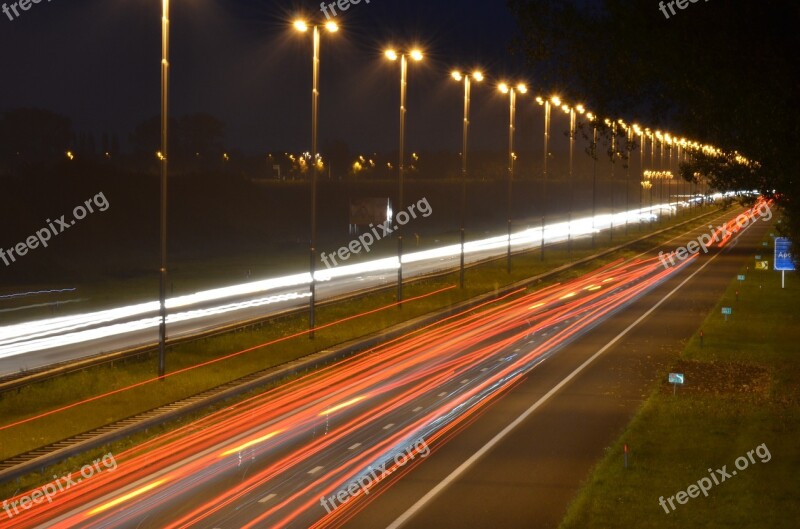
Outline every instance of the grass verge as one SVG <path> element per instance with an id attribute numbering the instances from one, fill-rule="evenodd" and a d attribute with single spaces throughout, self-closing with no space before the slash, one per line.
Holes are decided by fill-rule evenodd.
<path id="1" fill-rule="evenodd" d="M 744 283 L 733 279 L 722 298 L 703 323 L 671 370 L 685 373 L 687 385 L 673 394 L 672 386 L 662 382 L 596 468 L 568 510 L 560 529 L 629 527 L 658 529 L 696 527 L 756 528 L 795 528 L 800 517 L 800 504 L 795 497 L 800 487 L 800 452 L 797 448 L 800 431 L 800 316 L 796 310 L 800 287 L 796 273 L 788 275 L 786 288 L 782 290 L 778 272 L 754 270 L 752 261 L 748 270 L 743 267 Z M 708 490 L 708 496 L 688 488 L 724 465 L 736 474 Z M 673 500 L 674 510 L 669 506 L 668 498 L 686 490 L 699 496 Z M 631 449 L 629 468 L 623 468 L 623 444 Z M 720 311 L 723 306 L 733 307 L 733 314 L 726 323 Z M 748 459 L 748 452 L 763 444 L 764 448 Z M 701 328 L 705 334 L 701 344 L 699 332 Z M 658 504 L 663 495 L 666 507 Z"/>

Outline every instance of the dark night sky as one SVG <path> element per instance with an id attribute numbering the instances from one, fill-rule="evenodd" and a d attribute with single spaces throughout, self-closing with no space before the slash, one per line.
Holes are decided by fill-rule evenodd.
<path id="1" fill-rule="evenodd" d="M 507 52 L 516 26 L 504 0 L 374 0 L 356 5 L 337 19 L 343 29 L 333 37 L 323 33 L 322 49 L 320 146 L 335 138 L 347 142 L 353 151 L 391 150 L 396 145 L 399 67 L 383 58 L 382 51 L 388 43 L 405 44 L 419 43 L 426 53 L 425 63 L 409 65 L 408 150 L 439 149 L 459 150 L 463 89 L 447 76 L 452 67 L 479 65 L 495 79 L 473 91 L 473 148 L 501 150 L 506 146 L 507 99 L 497 93 L 493 84 L 502 77 L 526 79 L 523 59 Z M 171 115 L 207 110 L 227 123 L 227 145 L 255 153 L 279 149 L 308 150 L 310 131 L 311 37 L 294 32 L 289 25 L 295 14 L 303 12 L 320 16 L 319 3 L 245 0 L 171 0 L 172 52 Z M 2 81 L 0 111 L 21 106 L 44 107 L 72 117 L 76 131 L 117 131 L 123 141 L 138 122 L 159 113 L 160 4 L 159 0 L 60 0 L 35 4 L 14 22 L 0 14 L 0 37 Z M 540 109 L 522 104 L 519 113 L 520 142 L 533 135 Z"/>

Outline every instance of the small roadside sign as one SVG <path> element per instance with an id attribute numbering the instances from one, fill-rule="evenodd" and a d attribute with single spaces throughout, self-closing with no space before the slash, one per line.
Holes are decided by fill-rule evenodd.
<path id="1" fill-rule="evenodd" d="M 785 271 L 795 271 L 795 266 L 792 254 L 792 243 L 790 239 L 783 237 L 775 238 L 774 255 L 774 269 L 777 271 L 781 271 L 781 289 L 785 288 Z"/>
<path id="2" fill-rule="evenodd" d="M 795 266 L 792 257 L 791 239 L 780 237 L 775 239 L 774 262 L 774 269 L 777 271 L 795 271 Z"/>
<path id="3" fill-rule="evenodd" d="M 757 261 L 755 264 L 755 269 L 758 270 L 769 270 L 769 261 Z"/>
<path id="4" fill-rule="evenodd" d="M 722 316 L 723 314 L 726 322 L 727 322 L 729 314 L 730 315 L 732 315 L 732 308 L 730 307 L 723 307 L 721 310 Z"/>
<path id="5" fill-rule="evenodd" d="M 669 373 L 668 379 L 669 383 L 676 384 L 683 384 L 684 382 L 684 374 L 682 373 Z"/>
<path id="6" fill-rule="evenodd" d="M 761 259 L 761 255 L 756 255 L 755 258 L 755 260 L 760 261 Z"/>
<path id="7" fill-rule="evenodd" d="M 684 384 L 684 373 L 669 373 L 668 378 L 669 383 L 673 384 L 673 395 L 675 395 L 677 384 Z"/>
<path id="8" fill-rule="evenodd" d="M 745 281 L 745 275 L 741 275 L 741 274 L 737 276 L 737 280 L 740 281 Z"/>

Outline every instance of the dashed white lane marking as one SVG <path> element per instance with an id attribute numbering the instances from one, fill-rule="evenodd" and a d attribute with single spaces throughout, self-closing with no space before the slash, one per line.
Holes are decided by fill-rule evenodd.
<path id="1" fill-rule="evenodd" d="M 413 412 L 417 412 L 423 409 L 423 407 L 421 406 L 419 406 L 415 408 L 411 411 Z"/>
<path id="2" fill-rule="evenodd" d="M 687 283 L 714 261 L 721 254 L 717 253 L 709 259 L 671 291 L 664 296 L 648 310 L 569 374 L 526 410 L 491 439 L 435 486 L 426 493 L 414 504 L 392 522 L 386 529 L 398 529 L 465 472 L 519 425 L 588 366 L 648 317 Z"/>
<path id="3" fill-rule="evenodd" d="M 390 423 L 383 427 L 384 430 L 387 430 L 393 427 L 394 425 L 394 423 Z"/>
<path id="4" fill-rule="evenodd" d="M 459 383 L 464 384 L 465 384 L 469 382 L 469 379 L 464 379 Z"/>
<path id="5" fill-rule="evenodd" d="M 448 392 L 442 392 L 437 395 L 438 397 L 442 397 L 448 394 L 446 393 Z"/>
<path id="6" fill-rule="evenodd" d="M 355 443 L 348 448 L 349 450 L 353 450 L 361 446 L 361 443 Z"/>
<path id="7" fill-rule="evenodd" d="M 258 503 L 265 503 L 275 497 L 276 497 L 276 494 L 272 493 L 268 495 L 259 500 Z"/>
<path id="8" fill-rule="evenodd" d="M 323 469 L 323 466 L 318 466 L 308 471 L 308 474 L 313 474 L 317 472 L 322 469 Z"/>

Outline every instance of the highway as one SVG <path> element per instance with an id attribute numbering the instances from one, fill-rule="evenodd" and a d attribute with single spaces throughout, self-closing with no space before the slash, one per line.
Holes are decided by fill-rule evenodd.
<path id="1" fill-rule="evenodd" d="M 391 529 L 490 527 L 530 529 L 553 529 L 559 527 L 569 504 L 598 461 L 606 455 L 605 448 L 614 443 L 660 379 L 673 366 L 686 341 L 697 333 L 698 327 L 745 264 L 752 263 L 753 255 L 762 251 L 760 241 L 772 225 L 761 221 L 732 236 L 724 246 L 703 255 L 601 324 L 573 341 L 569 347 L 532 370 L 523 380 L 424 464 L 419 466 L 343 525 L 349 529 L 383 527 Z M 699 228 L 664 245 L 683 246 L 703 233 Z M 624 439 L 629 444 L 631 465 L 638 465 L 636 436 Z M 619 465 L 623 466 L 623 454 L 619 452 Z M 654 517 L 660 507 L 654 501 Z"/>
<path id="2" fill-rule="evenodd" d="M 0 377 L 18 372 L 107 352 L 113 352 L 156 343 L 158 339 L 158 300 L 110 309 L 26 322 L 0 327 Z M 170 338 L 190 336 L 224 326 L 308 305 L 310 274 L 305 272 L 282 277 L 271 278 L 174 297 L 167 300 L 168 318 L 168 334 Z M 335 298 L 361 291 L 391 284 L 396 281 L 397 260 L 396 256 L 320 270 L 315 273 L 318 300 Z M 568 236 L 576 239 L 606 230 L 612 225 L 653 221 L 657 215 L 678 207 L 677 202 L 618 213 L 573 219 L 570 223 L 560 222 L 545 226 L 544 241 L 546 245 L 565 241 Z M 403 273 L 405 279 L 458 268 L 460 244 L 428 250 L 408 253 L 403 256 Z M 507 235 L 466 242 L 464 259 L 467 264 L 504 255 L 508 244 Z M 537 226 L 512 233 L 512 251 L 539 248 L 543 240 L 541 228 Z"/>
<path id="3" fill-rule="evenodd" d="M 697 254 L 673 267 L 665 267 L 657 256 L 642 256 L 626 261 L 620 260 L 573 280 L 532 292 L 518 291 L 466 314 L 454 316 L 228 408 L 116 456 L 118 468 L 98 474 L 58 494 L 52 503 L 43 503 L 14 515 L 14 527 L 206 527 L 213 528 L 284 527 L 387 526 L 406 512 L 416 527 L 428 527 L 453 506 L 436 493 L 420 508 L 410 507 L 429 490 L 453 490 L 460 477 L 447 473 L 448 464 L 481 461 L 452 446 L 474 437 L 470 431 L 486 417 L 502 433 L 522 423 L 501 406 L 518 405 L 533 394 L 555 395 L 575 374 L 562 373 L 588 353 L 581 340 L 607 333 L 631 319 L 630 330 L 650 316 L 666 299 L 662 289 L 681 290 L 715 258 Z M 530 467 L 529 442 L 516 442 L 512 448 L 520 466 Z M 542 366 L 553 366 L 564 375 L 529 387 Z M 736 247 L 738 232 L 719 241 L 721 248 Z M 566 414 L 574 427 L 590 426 L 593 422 Z M 416 469 L 445 475 L 421 482 Z M 484 514 L 497 512 L 472 499 L 470 505 Z M 541 443 L 567 443 L 545 431 Z M 655 306 L 637 314 L 655 295 L 662 296 Z M 515 495 L 492 494 L 491 502 L 500 503 Z M 594 401 L 583 397 L 584 414 L 589 414 Z M 431 518 L 423 520 L 416 515 L 425 506 Z M 588 356 L 597 359 L 610 345 Z M 498 435 L 481 427 L 479 435 Z M 553 466 L 570 470 L 560 459 Z M 466 524 L 445 526 L 490 526 Z"/>

